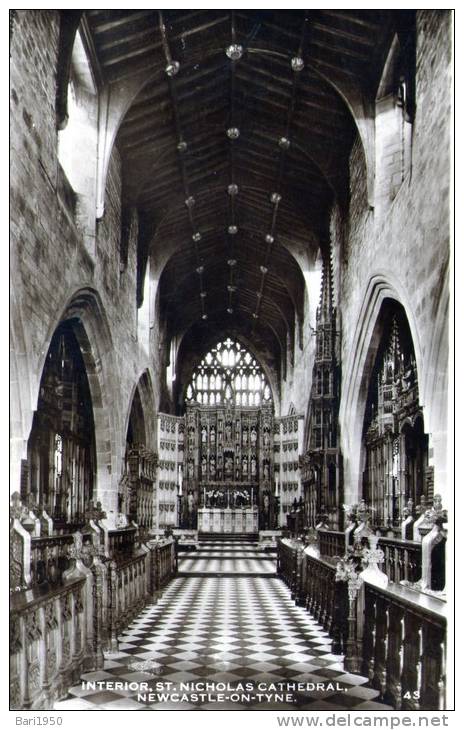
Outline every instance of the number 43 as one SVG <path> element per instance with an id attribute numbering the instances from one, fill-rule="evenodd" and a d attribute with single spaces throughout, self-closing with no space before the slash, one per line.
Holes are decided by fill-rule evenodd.
<path id="1" fill-rule="evenodd" d="M 411 691 L 407 691 L 403 696 L 404 699 L 419 699 L 420 697 L 420 692 L 417 690 L 416 690 L 412 692 Z"/>

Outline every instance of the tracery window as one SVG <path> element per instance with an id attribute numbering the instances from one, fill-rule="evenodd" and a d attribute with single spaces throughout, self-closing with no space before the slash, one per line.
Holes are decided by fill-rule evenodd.
<path id="1" fill-rule="evenodd" d="M 195 370 L 186 392 L 186 403 L 196 402 L 204 406 L 233 405 L 240 407 L 258 407 L 263 404 L 272 402 L 271 390 L 263 371 L 255 358 L 238 342 L 229 338 L 219 343 L 207 353 Z"/>

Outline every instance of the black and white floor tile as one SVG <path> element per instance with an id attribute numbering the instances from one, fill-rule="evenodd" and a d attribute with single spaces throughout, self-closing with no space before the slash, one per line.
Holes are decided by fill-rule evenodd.
<path id="1" fill-rule="evenodd" d="M 276 573 L 276 565 L 275 554 L 266 552 L 256 543 L 244 543 L 229 541 L 216 542 L 210 541 L 206 543 L 200 543 L 199 549 L 193 553 L 179 553 L 179 575 L 193 575 L 198 574 L 205 575 L 214 574 L 218 575 L 229 574 L 250 576 L 255 575 L 268 575 Z"/>
<path id="2" fill-rule="evenodd" d="M 378 693 L 367 687 L 365 678 L 344 672 L 342 657 L 330 653 L 331 640 L 305 609 L 295 606 L 284 583 L 274 575 L 276 563 L 266 553 L 265 560 L 272 563 L 273 571 L 264 571 L 253 566 L 253 559 L 261 563 L 258 546 L 200 545 L 198 555 L 180 558 L 179 569 L 182 573 L 170 583 L 157 603 L 146 607 L 119 638 L 119 652 L 105 655 L 104 670 L 83 675 L 81 683 L 69 689 L 68 698 L 55 704 L 55 710 L 238 710 L 389 710 L 393 709 L 376 701 Z M 196 574 L 195 561 L 202 567 L 201 575 Z M 216 569 L 220 562 L 229 569 Z"/>

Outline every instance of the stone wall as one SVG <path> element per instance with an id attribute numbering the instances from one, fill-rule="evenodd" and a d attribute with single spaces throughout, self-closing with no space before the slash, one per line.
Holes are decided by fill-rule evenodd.
<path id="1" fill-rule="evenodd" d="M 88 348 L 83 360 L 88 363 L 96 429 L 99 495 L 108 511 L 115 510 L 117 486 L 121 472 L 131 400 L 138 380 L 147 368 L 150 372 L 148 355 L 138 346 L 136 323 L 136 232 L 129 242 L 128 261 L 124 273 L 120 271 L 121 203 L 121 164 L 117 149 L 113 150 L 107 181 L 105 216 L 98 222 L 94 257 L 88 250 L 76 218 L 76 197 L 58 161 L 58 135 L 55 118 L 55 86 L 59 29 L 59 12 L 51 11 L 17 11 L 14 20 L 11 47 L 11 104 L 14 121 L 11 128 L 11 181 L 12 361 L 12 492 L 19 489 L 20 459 L 24 458 L 45 357 L 54 331 L 61 320 L 71 316 L 81 321 L 81 347 Z M 154 397 L 144 407 L 154 420 L 154 405 L 157 400 L 155 384 Z M 151 373 L 151 384 L 158 383 Z"/>
<path id="2" fill-rule="evenodd" d="M 430 459 L 435 468 L 435 490 L 442 493 L 446 491 L 447 311 L 448 286 L 447 273 L 449 250 L 450 79 L 450 14 L 445 11 L 426 11 L 417 12 L 416 114 L 412 132 L 412 158 L 411 167 L 389 205 L 381 204 L 370 211 L 366 196 L 366 172 L 363 153 L 359 140 L 354 144 L 350 160 L 350 205 L 346 221 L 347 233 L 345 247 L 338 252 L 336 266 L 340 273 L 339 302 L 343 303 L 341 431 L 345 471 L 345 501 L 356 501 L 361 479 L 360 441 L 368 377 L 372 366 L 375 321 L 383 299 L 387 297 L 397 298 L 406 310 L 414 343 L 418 368 L 420 400 L 424 410 L 425 429 L 430 435 Z M 380 165 L 389 162 L 383 157 L 376 172 L 376 186 L 384 185 L 387 172 Z"/>

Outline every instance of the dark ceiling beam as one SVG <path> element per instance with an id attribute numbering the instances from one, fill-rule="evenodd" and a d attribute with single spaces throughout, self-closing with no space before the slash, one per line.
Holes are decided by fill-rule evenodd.
<path id="1" fill-rule="evenodd" d="M 365 16 L 362 18 L 358 16 L 351 15 L 349 12 L 341 11 L 323 10 L 322 12 L 324 16 L 340 19 L 345 27 L 349 23 L 360 26 L 365 30 L 366 29 L 370 31 L 377 32 L 379 31 L 379 27 L 378 23 L 367 21 Z"/>
<path id="2" fill-rule="evenodd" d="M 312 225 L 311 219 L 308 215 L 307 206 L 307 201 L 301 199 L 293 200 L 290 196 L 286 196 L 286 199 L 282 201 L 282 211 L 284 214 L 288 211 L 288 219 L 293 222 L 294 231 L 299 221 L 301 221 L 303 231 Z M 198 200 L 196 205 L 197 215 L 211 215 L 210 209 L 215 210 L 216 204 L 216 198 L 213 194 L 215 191 L 217 196 L 222 197 L 224 188 L 221 186 L 202 191 L 198 191 L 197 196 Z M 173 200 L 169 210 L 165 214 L 161 224 L 157 230 L 157 235 L 163 237 L 172 225 L 177 225 L 181 208 L 182 200 L 181 198 L 177 202 Z M 269 187 L 257 192 L 260 194 L 256 199 L 256 206 L 261 213 L 265 210 L 270 210 L 269 195 Z M 252 195 L 256 194 L 256 190 L 247 186 L 242 186 L 242 191 L 245 196 L 245 192 L 249 200 Z"/>
<path id="3" fill-rule="evenodd" d="M 180 318 L 172 320 L 170 329 L 172 334 L 177 334 L 190 327 L 200 321 L 201 308 L 192 302 L 188 309 L 180 314 Z M 286 349 L 286 328 L 281 329 L 277 327 L 275 322 L 270 321 L 265 312 L 260 321 L 258 330 L 268 329 L 272 332 L 280 347 L 281 353 L 284 353 Z M 214 303 L 209 308 L 209 313 L 211 319 L 218 315 L 225 315 L 226 306 L 224 300 L 219 303 Z M 253 311 L 252 307 L 240 301 L 236 306 L 234 311 L 240 311 L 249 316 Z M 210 326 L 205 321 L 205 327 Z M 223 323 L 224 328 L 224 318 Z"/>
<path id="4" fill-rule="evenodd" d="M 375 38 L 372 34 L 366 35 L 356 34 L 351 32 L 327 25 L 327 24 L 313 20 L 312 25 L 313 29 L 320 32 L 325 35 L 329 35 L 338 39 L 344 39 L 353 43 L 359 46 L 364 47 L 370 50 L 375 46 Z"/>
<path id="5" fill-rule="evenodd" d="M 163 278 L 163 285 L 160 289 L 160 300 L 171 305 L 174 309 L 181 308 L 185 305 L 175 306 L 179 298 L 176 293 L 184 292 L 184 296 L 180 297 L 182 302 L 196 296 L 189 280 L 196 275 L 183 267 L 181 271 L 177 270 L 165 271 Z M 259 281 L 259 276 L 256 272 L 256 261 L 252 258 L 245 259 L 242 251 L 237 256 L 237 267 L 240 277 L 239 291 L 248 291 L 255 296 L 257 291 L 255 283 Z M 276 298 L 274 302 L 282 312 L 287 311 L 287 320 L 292 318 L 288 316 L 288 312 L 296 312 L 296 307 L 288 282 L 282 285 L 281 280 L 275 270 L 269 276 L 270 286 Z M 222 290 L 224 284 L 228 279 L 225 262 L 215 260 L 205 268 L 205 282 L 213 280 L 215 284 L 208 286 L 208 293 L 214 292 L 216 288 Z M 171 286 L 176 286 L 176 292 L 172 291 Z M 302 290 L 299 298 L 303 296 Z"/>
<path id="6" fill-rule="evenodd" d="M 127 62 L 144 55 L 153 53 L 156 49 L 155 43 L 151 42 L 143 46 L 131 49 L 124 53 L 120 53 L 117 55 L 106 53 L 102 54 L 102 63 L 106 69 L 114 65 L 115 65 Z"/>
<path id="7" fill-rule="evenodd" d="M 291 302 L 293 309 L 298 312 L 299 317 L 303 317 L 305 283 L 298 264 L 292 260 L 290 254 L 281 246 L 276 244 L 269 266 L 268 277 L 272 287 Z M 180 290 L 185 286 L 192 275 L 193 267 L 189 248 L 185 247 L 175 254 L 164 270 L 161 281 L 160 296 L 164 299 L 176 299 Z M 264 241 L 260 236 L 260 244 L 254 243 L 253 254 L 242 237 L 235 245 L 235 254 L 237 261 L 237 271 L 253 275 L 252 291 L 258 291 L 255 285 L 256 271 L 256 254 L 263 256 L 265 252 Z M 217 247 L 217 236 L 213 234 L 205 238 L 212 240 L 209 246 L 203 238 L 199 250 L 200 259 L 206 263 L 205 274 L 205 281 L 212 272 L 225 270 L 222 257 L 217 262 L 213 255 Z M 220 251 L 226 254 L 226 248 L 221 246 Z"/>
<path id="8" fill-rule="evenodd" d="M 150 23 L 149 27 L 137 29 L 132 32 L 124 32 L 119 38 L 115 38 L 114 35 L 111 35 L 111 41 L 101 41 L 99 44 L 99 51 L 104 55 L 109 51 L 134 43 L 139 43 L 148 37 L 153 38 L 153 27 Z"/>
<path id="9" fill-rule="evenodd" d="M 123 146 L 128 148 L 135 143 L 143 144 L 145 138 L 141 136 L 146 130 L 154 130 L 154 121 L 153 117 L 148 116 L 143 119 L 140 119 L 136 122 L 131 120 L 124 123 L 118 134 L 118 140 L 121 141 Z M 161 128 L 155 129 L 157 133 L 157 138 L 162 145 L 169 140 L 172 142 L 175 138 L 169 124 L 164 124 Z M 163 104 L 158 111 L 169 112 L 168 104 Z M 170 121 L 172 122 L 172 115 Z"/>
<path id="10" fill-rule="evenodd" d="M 215 28 L 219 25 L 226 23 L 228 20 L 228 14 L 224 14 L 217 18 L 192 27 L 191 29 L 182 29 L 182 31 L 174 32 L 171 37 L 171 42 L 176 43 L 179 41 L 210 29 Z M 181 18 L 178 22 L 184 25 L 189 18 Z M 173 22 L 173 28 L 176 24 L 176 21 Z"/>
<path id="11" fill-rule="evenodd" d="M 262 302 L 262 309 L 267 320 L 273 324 L 274 328 L 282 333 L 288 331 L 294 334 L 295 324 L 295 311 L 293 307 L 285 313 L 274 294 L 273 298 L 263 297 Z M 184 307 L 177 307 L 171 302 L 164 301 L 163 315 L 169 321 L 175 322 L 181 320 L 187 307 L 190 312 L 196 309 L 197 314 L 202 313 L 201 301 L 192 294 L 188 296 L 192 289 L 180 293 L 184 303 Z M 216 311 L 225 310 L 227 306 L 227 299 L 224 295 L 225 285 L 225 279 L 222 286 L 207 287 L 207 308 L 211 313 Z M 234 306 L 244 305 L 251 312 L 256 304 L 256 292 L 240 286 L 234 299 Z"/>
<path id="12" fill-rule="evenodd" d="M 370 58 L 370 53 L 366 52 L 357 51 L 338 45 L 327 47 L 327 43 L 323 41 L 313 37 L 311 41 L 311 48 L 320 48 L 329 53 L 333 53 L 339 56 L 345 56 L 350 59 L 364 63 Z"/>
<path id="13" fill-rule="evenodd" d="M 154 16 L 154 10 L 146 10 L 137 12 L 129 11 L 129 15 L 124 16 L 118 19 L 105 22 L 99 22 L 96 18 L 96 13 L 90 10 L 91 11 L 86 11 L 92 19 L 93 31 L 97 36 L 114 30 L 135 22 L 140 19 L 145 18 L 150 15 Z"/>
<path id="14" fill-rule="evenodd" d="M 311 94 L 310 99 L 303 95 L 309 93 L 305 90 L 299 98 L 299 105 L 309 109 L 313 109 L 318 113 L 322 113 L 329 117 L 337 117 L 339 122 L 342 124 L 346 121 L 346 112 L 340 109 L 334 108 L 333 99 L 326 97 L 320 96 L 321 103 L 315 102 L 316 95 Z M 254 88 L 260 92 L 262 89 L 262 84 L 256 77 L 252 77 L 244 74 L 239 75 L 240 80 L 250 85 L 250 91 Z M 287 94 L 282 94 L 275 88 L 272 93 L 279 95 L 288 100 Z M 324 120 L 323 125 L 336 126 L 335 120 L 332 122 Z M 269 103 L 273 103 L 271 98 Z"/>
<path id="15" fill-rule="evenodd" d="M 337 65 L 331 60 L 325 60 L 318 58 L 311 58 L 310 64 L 314 67 L 317 71 L 318 67 L 323 67 L 342 75 L 343 76 L 347 76 L 353 79 L 359 80 L 360 76 L 360 73 L 354 71 L 346 66 L 345 67 Z"/>
<path id="16" fill-rule="evenodd" d="M 190 148 L 186 155 L 186 159 L 194 158 L 196 154 L 201 153 L 202 146 L 206 143 L 226 146 L 224 135 L 212 135 L 206 130 L 195 130 L 196 134 L 194 141 L 190 140 Z M 132 142 L 129 149 L 131 149 L 130 156 L 135 158 L 140 155 L 140 149 L 146 158 L 151 153 L 157 154 L 158 150 L 158 146 L 156 143 L 157 138 L 156 133 L 143 137 L 143 145 L 137 150 L 132 150 Z M 166 141 L 166 146 L 173 145 L 172 131 L 162 139 Z M 126 146 L 124 145 L 124 152 L 126 152 Z M 176 149 L 172 147 L 174 154 Z"/>
<path id="17" fill-rule="evenodd" d="M 282 202 L 282 212 L 284 213 L 288 210 L 289 219 L 293 221 L 294 229 L 299 219 L 302 221 L 303 228 L 312 227 L 313 221 L 307 215 L 307 209 L 306 202 L 300 198 L 296 200 L 291 199 L 289 195 Z M 216 199 L 214 193 L 220 198 L 225 192 L 223 185 L 203 191 L 198 191 L 197 196 L 198 200 L 196 205 L 197 215 L 200 215 L 204 207 L 206 216 L 211 208 L 214 209 Z M 270 210 L 269 193 L 269 188 L 265 188 L 260 190 L 245 185 L 241 186 L 243 195 L 249 200 L 255 195 L 258 209 L 263 213 L 263 204 L 266 210 Z M 163 236 L 172 224 L 177 224 L 179 217 L 179 202 L 173 201 L 171 207 L 165 212 L 162 223 L 157 230 L 157 235 Z"/>
<path id="18" fill-rule="evenodd" d="M 181 185 L 181 179 L 179 173 L 172 171 L 170 175 L 165 177 L 161 180 L 154 169 L 153 173 L 152 184 L 146 182 L 140 185 L 142 195 L 146 197 L 152 194 L 160 199 L 166 196 L 172 200 L 172 186 L 176 185 Z M 207 171 L 197 170 L 196 176 L 189 174 L 189 181 L 191 188 L 197 183 L 204 185 L 205 175 L 213 175 L 215 180 L 217 177 L 217 173 L 228 170 L 227 162 L 223 160 L 220 166 L 216 166 L 215 170 Z M 182 196 L 177 199 L 177 209 L 184 207 L 185 196 Z"/>

